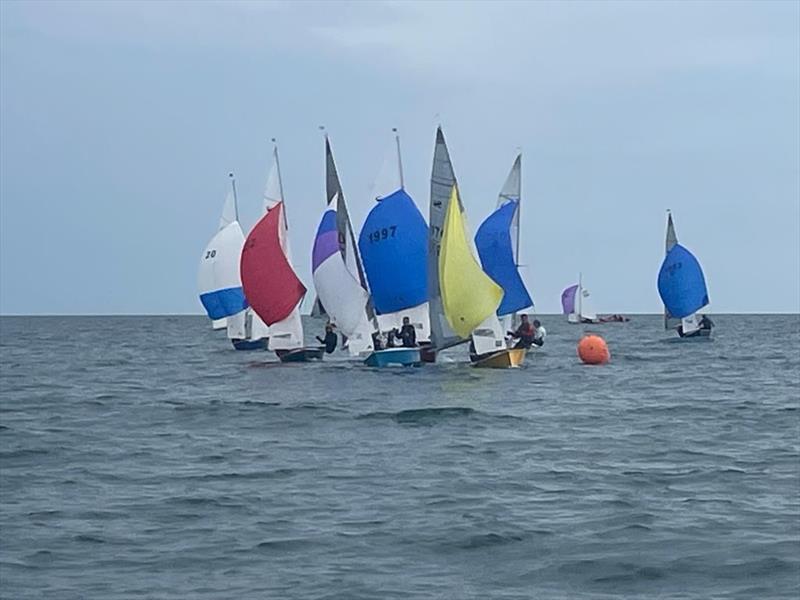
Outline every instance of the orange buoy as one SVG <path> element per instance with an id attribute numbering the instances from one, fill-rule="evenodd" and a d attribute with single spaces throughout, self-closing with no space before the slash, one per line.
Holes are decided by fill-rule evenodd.
<path id="1" fill-rule="evenodd" d="M 577 348 L 577 354 L 582 361 L 587 364 L 606 364 L 610 359 L 610 353 L 607 345 L 604 339 L 597 335 L 590 334 L 583 337 L 579 342 Z"/>

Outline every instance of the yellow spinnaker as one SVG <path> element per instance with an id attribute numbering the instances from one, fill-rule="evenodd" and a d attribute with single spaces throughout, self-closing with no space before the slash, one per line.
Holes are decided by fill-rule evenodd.
<path id="1" fill-rule="evenodd" d="M 466 236 L 464 223 L 458 200 L 456 187 L 454 185 L 444 222 L 439 261 L 439 279 L 444 313 L 453 331 L 463 338 L 467 338 L 484 320 L 497 310 L 503 296 L 503 290 L 484 272 L 474 256 Z"/>

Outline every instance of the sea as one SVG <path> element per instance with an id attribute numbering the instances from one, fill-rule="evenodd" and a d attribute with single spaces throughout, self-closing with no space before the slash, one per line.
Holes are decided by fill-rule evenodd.
<path id="1" fill-rule="evenodd" d="M 670 342 L 659 315 L 634 315 L 630 322 L 587 326 L 567 324 L 562 316 L 543 316 L 547 340 L 518 370 L 481 370 L 470 367 L 463 346 L 447 352 L 439 364 L 374 370 L 337 352 L 318 364 L 279 364 L 271 352 L 234 352 L 223 332 L 212 331 L 208 320 L 198 316 L 0 317 L 0 597 L 10 599 L 225 599 L 232 598 L 327 599 L 800 598 L 800 315 L 714 315 L 716 338 L 709 342 Z M 583 366 L 575 346 L 585 331 L 603 335 L 611 351 L 610 364 Z M 304 317 L 307 339 L 322 333 L 323 321 Z"/>

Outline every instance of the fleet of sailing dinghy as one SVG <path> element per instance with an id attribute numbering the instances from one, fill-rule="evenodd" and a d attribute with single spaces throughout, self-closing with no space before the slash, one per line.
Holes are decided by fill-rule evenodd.
<path id="1" fill-rule="evenodd" d="M 254 311 L 269 328 L 269 349 L 275 351 L 282 362 L 303 362 L 314 359 L 321 359 L 323 353 L 319 347 L 303 347 L 303 330 L 299 310 L 299 306 L 306 292 L 306 288 L 298 278 L 291 265 L 288 235 L 288 221 L 286 216 L 278 156 L 276 147 L 274 151 L 274 175 L 269 178 L 265 199 L 266 213 L 247 236 L 241 255 L 241 279 L 245 295 Z"/>
<path id="2" fill-rule="evenodd" d="M 578 324 L 583 323 L 587 324 L 600 322 L 590 303 L 590 292 L 582 285 L 582 276 L 580 273 L 578 283 L 565 289 L 562 293 L 561 298 L 563 314 L 567 315 L 567 321 L 572 324 Z"/>
<path id="3" fill-rule="evenodd" d="M 372 334 L 377 328 L 356 243 L 345 200 L 333 157 L 329 139 L 325 137 L 326 164 L 326 190 L 332 193 L 319 225 L 312 252 L 312 274 L 317 296 L 326 310 L 330 320 L 347 338 L 347 347 L 350 354 L 355 356 L 373 350 Z"/>
<path id="4" fill-rule="evenodd" d="M 534 305 L 520 272 L 519 226 L 521 199 L 521 155 L 517 156 L 498 197 L 496 208 L 481 224 L 472 242 L 442 127 L 437 128 L 431 182 L 428 224 L 404 186 L 399 136 L 395 135 L 396 159 L 385 162 L 381 174 L 389 173 L 390 184 L 382 186 L 356 240 L 327 134 L 325 138 L 326 170 L 326 205 L 314 241 L 311 264 L 316 297 L 311 315 L 326 315 L 347 340 L 345 346 L 352 356 L 364 356 L 368 366 L 409 365 L 436 361 L 437 353 L 469 341 L 471 362 L 477 367 L 506 368 L 521 365 L 527 350 L 507 347 L 505 331 L 517 326 L 516 316 Z M 200 299 L 215 329 L 225 328 L 236 349 L 269 348 L 285 363 L 322 359 L 323 347 L 304 347 L 300 307 L 307 290 L 291 266 L 288 228 L 277 146 L 264 194 L 264 214 L 245 239 L 238 217 L 238 203 L 233 175 L 218 230 L 203 252 L 198 277 Z M 664 329 L 677 329 L 682 339 L 710 339 L 711 322 L 697 312 L 709 304 L 705 277 L 696 256 L 677 242 L 672 215 L 668 215 L 665 255 L 658 277 L 658 290 L 664 305 Z M 619 314 L 600 319 L 589 305 L 589 293 L 579 281 L 562 292 L 562 308 L 570 324 L 628 320 Z M 373 348 L 381 336 L 401 327 L 407 316 L 413 325 L 419 347 Z"/>
<path id="5" fill-rule="evenodd" d="M 678 243 L 671 213 L 668 216 L 665 249 L 666 254 L 658 275 L 658 290 L 664 305 L 664 321 L 666 330 L 677 329 L 683 334 L 681 339 L 693 340 L 710 338 L 711 329 L 700 328 L 701 316 L 697 313 L 710 303 L 704 275 L 698 260 L 688 249 Z"/>
<path id="6" fill-rule="evenodd" d="M 498 197 L 497 208 L 483 222 L 476 233 L 475 242 L 483 270 L 497 283 L 503 288 L 503 298 L 497 310 L 504 330 L 516 328 L 518 314 L 534 305 L 519 271 L 519 219 L 521 204 L 521 153 L 516 158 Z"/>

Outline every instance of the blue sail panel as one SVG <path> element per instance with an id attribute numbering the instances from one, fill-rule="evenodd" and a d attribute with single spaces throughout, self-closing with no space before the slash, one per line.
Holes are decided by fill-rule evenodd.
<path id="1" fill-rule="evenodd" d="M 215 320 L 234 315 L 249 307 L 246 300 L 241 286 L 227 288 L 205 293 L 200 295 L 200 299 L 210 318 Z"/>
<path id="2" fill-rule="evenodd" d="M 483 269 L 493 280 L 503 288 L 504 294 L 502 301 L 496 312 L 500 317 L 532 306 L 533 302 L 520 276 L 514 257 L 510 229 L 518 204 L 515 200 L 504 204 L 492 213 L 480 226 L 475 237 L 475 242 Z"/>
<path id="3" fill-rule="evenodd" d="M 409 195 L 402 189 L 382 199 L 370 212 L 363 226 L 359 239 L 359 249 L 377 314 L 388 314 L 416 306 L 428 301 L 427 272 L 428 246 L 428 227 L 422 215 Z"/>
<path id="4" fill-rule="evenodd" d="M 687 249 L 679 244 L 675 244 L 667 254 L 662 264 L 658 277 L 658 290 L 662 300 L 670 316 L 677 318 L 682 318 L 692 314 L 709 303 L 708 293 L 704 276 L 701 266 L 693 254 Z"/>

